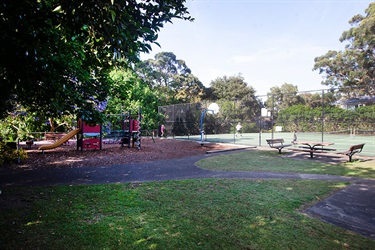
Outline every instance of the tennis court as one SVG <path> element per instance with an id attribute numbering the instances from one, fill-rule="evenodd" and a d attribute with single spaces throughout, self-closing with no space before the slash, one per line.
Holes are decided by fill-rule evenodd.
<path id="1" fill-rule="evenodd" d="M 318 133 L 298 133 L 297 137 L 299 141 L 305 141 L 332 142 L 335 144 L 329 147 L 335 148 L 339 152 L 348 150 L 351 145 L 366 143 L 365 144 L 361 155 L 375 157 L 375 135 L 355 135 L 347 133 L 330 133 L 332 134 L 324 133 L 326 134 Z M 232 143 L 242 145 L 258 146 L 269 147 L 265 139 L 278 138 L 283 138 L 285 141 L 285 143 L 290 143 L 293 139 L 293 133 L 289 132 L 275 132 L 273 133 L 243 133 L 241 137 L 241 135 L 236 136 L 235 134 L 209 134 L 204 136 L 204 140 L 209 142 Z M 194 140 L 199 141 L 200 139 L 200 135 L 196 135 L 192 136 L 176 136 L 173 138 L 180 139 Z"/>

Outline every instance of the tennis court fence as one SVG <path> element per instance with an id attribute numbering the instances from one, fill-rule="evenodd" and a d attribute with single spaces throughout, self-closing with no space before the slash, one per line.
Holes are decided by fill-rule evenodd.
<path id="1" fill-rule="evenodd" d="M 286 105 L 274 96 L 261 96 L 253 97 L 252 101 L 240 99 L 223 100 L 204 102 L 159 106 L 159 113 L 163 118 L 160 124 L 158 133 L 160 137 L 160 127 L 164 124 L 165 131 L 164 136 L 193 140 L 205 140 L 214 142 L 235 143 L 241 143 L 245 145 L 265 146 L 265 139 L 282 137 L 286 140 L 292 140 L 295 134 L 306 140 L 333 141 L 342 145 L 343 149 L 355 143 L 366 143 L 364 150 L 367 154 L 375 156 L 375 105 L 371 103 L 362 103 L 358 102 L 354 105 L 348 105 L 333 98 L 326 100 L 327 96 L 336 95 L 330 90 L 323 90 L 319 92 L 305 92 L 297 93 L 292 97 L 301 101 L 294 104 Z M 211 102 L 217 103 L 221 110 L 215 114 L 208 107 Z M 307 100 L 309 96 L 315 96 L 315 101 Z"/>

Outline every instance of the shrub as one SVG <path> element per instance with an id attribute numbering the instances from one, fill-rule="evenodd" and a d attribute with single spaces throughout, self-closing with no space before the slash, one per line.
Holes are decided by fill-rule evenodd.
<path id="1" fill-rule="evenodd" d="M 14 162 L 19 159 L 22 160 L 28 159 L 27 158 L 27 153 L 24 149 L 20 149 L 18 150 L 10 147 L 4 142 L 0 142 L 0 166 L 1 166 L 6 163 Z"/>

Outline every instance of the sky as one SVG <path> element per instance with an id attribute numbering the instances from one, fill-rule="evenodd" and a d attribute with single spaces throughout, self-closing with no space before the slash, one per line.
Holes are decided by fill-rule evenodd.
<path id="1" fill-rule="evenodd" d="M 341 34 L 352 27 L 348 21 L 357 14 L 365 15 L 365 10 L 372 1 L 356 0 L 245 0 L 187 0 L 186 5 L 191 15 L 196 21 L 192 22 L 174 19 L 172 24 L 167 24 L 159 31 L 159 37 L 157 41 L 161 46 L 153 45 L 150 53 L 141 55 L 142 61 L 152 57 L 159 52 L 173 52 L 177 58 L 184 60 L 186 64 L 205 86 L 209 87 L 211 82 L 219 77 L 241 75 L 247 84 L 256 90 L 256 95 L 264 95 L 269 92 L 271 87 L 280 86 L 285 83 L 296 85 L 300 91 L 327 89 L 328 87 L 321 84 L 323 77 L 318 71 L 313 71 L 314 58 L 324 55 L 330 50 L 343 51 L 346 44 L 339 41 Z"/>

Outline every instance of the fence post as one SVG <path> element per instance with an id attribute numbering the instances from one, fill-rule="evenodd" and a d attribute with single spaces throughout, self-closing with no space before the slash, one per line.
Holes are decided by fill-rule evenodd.
<path id="1" fill-rule="evenodd" d="M 271 118 L 272 134 L 271 138 L 274 139 L 274 95 L 272 95 L 272 107 Z"/>
<path id="2" fill-rule="evenodd" d="M 321 142 L 324 142 L 324 90 L 322 90 L 322 110 L 321 125 Z"/>

